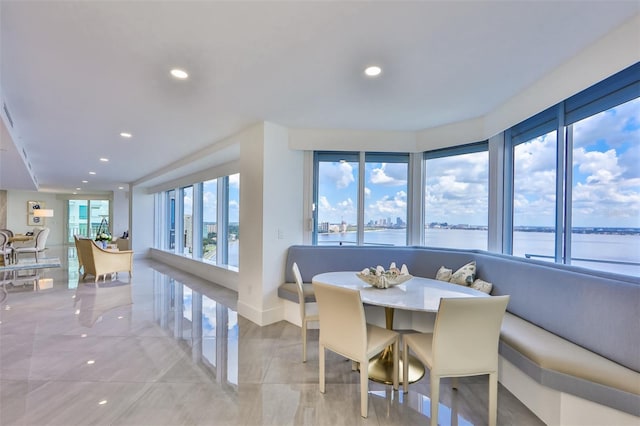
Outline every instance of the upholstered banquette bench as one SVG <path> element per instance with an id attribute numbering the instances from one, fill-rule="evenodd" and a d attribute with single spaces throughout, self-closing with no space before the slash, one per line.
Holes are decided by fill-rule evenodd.
<path id="1" fill-rule="evenodd" d="M 596 402 L 595 409 L 610 407 L 616 412 L 622 412 L 622 421 L 635 421 L 640 414 L 640 278 L 474 250 L 462 250 L 421 247 L 305 246 L 289 247 L 285 269 L 285 283 L 278 288 L 279 297 L 298 303 L 298 298 L 291 268 L 294 261 L 300 268 L 305 286 L 309 287 L 313 276 L 322 272 L 360 270 L 366 267 L 380 265 L 387 267 L 390 262 L 407 265 L 411 275 L 434 278 L 441 265 L 455 270 L 471 261 L 476 261 L 478 278 L 493 284 L 492 295 L 511 295 L 503 323 L 499 352 L 511 370 L 518 370 L 523 377 L 512 379 L 511 387 L 504 382 L 501 371 L 501 382 L 547 423 L 559 424 L 590 420 L 589 410 L 574 401 L 569 404 L 559 400 L 565 395 L 577 396 L 578 400 Z M 523 387 L 531 379 L 543 393 Z M 314 302 L 313 292 L 305 291 L 305 301 Z M 543 392 L 549 389 L 558 396 L 558 401 Z M 611 411 L 604 414 L 611 420 Z"/>

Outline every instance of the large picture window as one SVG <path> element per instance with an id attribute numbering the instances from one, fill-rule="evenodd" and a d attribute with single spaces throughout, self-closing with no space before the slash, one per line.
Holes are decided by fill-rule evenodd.
<path id="1" fill-rule="evenodd" d="M 513 255 L 553 260 L 555 251 L 556 191 L 556 153 L 557 149 L 556 132 L 555 130 L 522 142 L 514 147 L 513 212 Z"/>
<path id="2" fill-rule="evenodd" d="M 407 245 L 407 211 L 409 154 L 393 154 L 341 152 L 315 152 L 315 159 L 314 222 L 316 226 L 314 236 L 314 243 L 320 245 Z"/>
<path id="3" fill-rule="evenodd" d="M 520 123 L 509 130 L 513 157 L 512 235 L 511 254 L 602 270 L 633 275 L 640 274 L 640 169 L 637 162 L 640 157 L 640 77 L 640 65 L 637 64 Z"/>
<path id="4" fill-rule="evenodd" d="M 239 216 L 239 196 L 240 174 L 228 175 L 157 194 L 156 199 L 160 203 L 158 211 L 163 211 L 164 220 L 159 227 L 158 245 L 172 252 L 213 264 L 235 268 L 239 268 Z"/>
<path id="5" fill-rule="evenodd" d="M 637 275 L 640 271 L 640 197 L 640 98 L 632 100 L 575 122 L 568 129 L 572 146 L 571 237 L 571 264 Z"/>
<path id="6" fill-rule="evenodd" d="M 205 260 L 215 262 L 218 236 L 217 213 L 218 199 L 217 201 L 218 185 L 217 178 L 203 183 L 203 191 L 202 195 L 203 199 L 203 220 L 202 229 L 203 233 L 202 237 L 203 257 Z"/>
<path id="7" fill-rule="evenodd" d="M 316 153 L 316 193 L 315 197 L 316 215 L 316 229 L 315 240 L 318 245 L 332 245 L 357 244 L 358 208 L 359 174 L 359 153 Z"/>
<path id="8" fill-rule="evenodd" d="M 474 249 L 487 249 L 488 239 L 488 159 L 487 142 L 461 147 L 433 151 L 425 153 L 424 167 L 425 171 L 424 224 L 424 245 L 438 247 Z"/>

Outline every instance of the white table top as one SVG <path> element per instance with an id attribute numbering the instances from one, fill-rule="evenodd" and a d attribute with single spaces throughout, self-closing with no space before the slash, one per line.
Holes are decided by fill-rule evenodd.
<path id="1" fill-rule="evenodd" d="M 360 290 L 361 298 L 364 303 L 380 306 L 416 311 L 437 312 L 439 305 L 440 298 L 469 297 L 488 297 L 487 294 L 471 288 L 427 278 L 415 277 L 402 284 L 386 289 L 375 288 L 365 283 L 356 276 L 356 271 L 350 272 L 334 272 L 318 274 L 312 278 L 313 282 Z"/>

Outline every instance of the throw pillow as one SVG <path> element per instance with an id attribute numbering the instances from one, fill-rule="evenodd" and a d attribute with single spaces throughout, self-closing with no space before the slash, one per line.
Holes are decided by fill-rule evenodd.
<path id="1" fill-rule="evenodd" d="M 476 273 L 476 262 L 472 261 L 463 266 L 451 275 L 449 282 L 460 285 L 467 286 L 471 285 L 474 282 Z"/>
<path id="2" fill-rule="evenodd" d="M 476 279 L 471 285 L 470 287 L 477 290 L 481 291 L 485 293 L 490 294 L 492 290 L 492 283 L 487 282 L 480 279 Z"/>
<path id="3" fill-rule="evenodd" d="M 444 266 L 441 266 L 439 270 L 437 272 L 435 279 L 447 282 L 449 282 L 450 279 L 452 275 L 452 269 L 449 269 Z"/>

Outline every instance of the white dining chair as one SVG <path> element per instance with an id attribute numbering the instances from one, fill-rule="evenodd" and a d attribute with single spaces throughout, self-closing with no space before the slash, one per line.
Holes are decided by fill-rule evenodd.
<path id="1" fill-rule="evenodd" d="M 306 362 L 307 358 L 307 334 L 308 324 L 311 322 L 315 322 L 319 321 L 319 316 L 316 314 L 308 314 L 306 304 L 307 306 L 306 298 L 311 295 L 313 295 L 313 287 L 309 290 L 305 291 L 300 271 L 298 265 L 294 261 L 292 268 L 294 274 L 299 302 L 299 306 L 301 322 L 302 341 L 303 349 L 303 362 Z"/>
<path id="2" fill-rule="evenodd" d="M 388 346 L 393 345 L 393 389 L 398 390 L 398 356 L 399 334 L 394 331 L 366 323 L 365 314 L 359 291 L 320 283 L 312 283 L 318 304 L 320 325 L 319 350 L 319 386 L 321 394 L 325 392 L 325 348 L 330 350 L 360 364 L 361 416 L 366 418 L 368 414 L 368 365 L 370 360 Z"/>
<path id="3" fill-rule="evenodd" d="M 495 426 L 497 417 L 498 351 L 498 347 L 501 325 L 509 299 L 507 296 L 450 298 L 441 298 L 436 318 L 433 333 L 415 333 L 403 335 L 403 392 L 408 392 L 407 372 L 409 348 L 430 371 L 431 403 L 431 426 L 437 426 L 438 414 L 440 378 L 453 377 L 455 389 L 457 377 L 481 375 L 489 374 L 489 426 Z"/>
<path id="4" fill-rule="evenodd" d="M 38 231 L 34 238 L 35 244 L 28 246 L 14 247 L 14 252 L 17 262 L 17 256 L 20 254 L 26 254 L 24 253 L 34 254 L 36 263 L 38 260 L 38 254 L 42 252 L 46 249 L 46 242 L 50 232 L 50 228 L 43 228 Z"/>
<path id="5" fill-rule="evenodd" d="M 0 254 L 2 257 L 4 266 L 12 262 L 13 255 L 13 249 L 10 244 L 9 239 L 10 235 L 4 232 L 0 231 Z"/>

